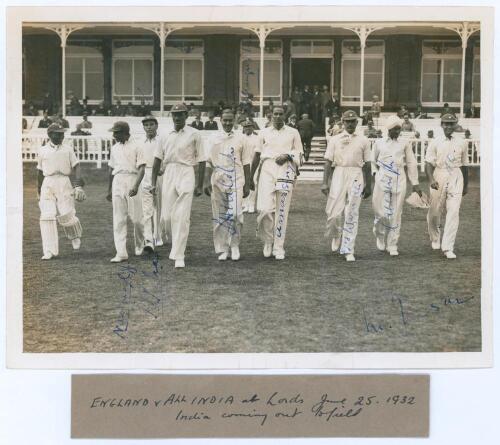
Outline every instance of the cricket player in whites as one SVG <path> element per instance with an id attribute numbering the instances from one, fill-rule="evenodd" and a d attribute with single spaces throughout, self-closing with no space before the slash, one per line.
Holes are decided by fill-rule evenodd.
<path id="1" fill-rule="evenodd" d="M 441 118 L 441 126 L 445 137 L 437 138 L 431 142 L 427 148 L 425 159 L 426 172 L 430 185 L 430 205 L 427 217 L 428 227 L 432 248 L 436 250 L 441 249 L 448 259 L 455 259 L 454 246 L 459 223 L 459 213 L 462 197 L 468 190 L 468 155 L 467 151 L 468 145 L 466 140 L 454 137 L 453 133 L 458 122 L 456 116 L 450 113 L 446 113 Z M 446 218 L 441 241 L 441 216 L 446 209 Z"/>
<path id="2" fill-rule="evenodd" d="M 360 199 L 369 197 L 371 193 L 371 175 L 370 170 L 371 152 L 369 139 L 364 136 L 355 133 L 358 121 L 358 117 L 354 111 L 349 110 L 343 113 L 342 119 L 344 127 L 343 131 L 329 140 L 325 154 L 325 165 L 323 183 L 320 190 L 328 197 L 326 208 L 327 219 L 326 234 L 328 238 L 332 237 L 331 249 L 334 253 L 340 249 L 340 254 L 345 255 L 346 261 L 355 261 L 354 250 L 358 227 Z M 343 226 L 341 219 L 344 212 L 344 221 Z"/>
<path id="3" fill-rule="evenodd" d="M 113 227 L 116 255 L 110 262 L 116 263 L 128 260 L 127 246 L 126 248 L 128 217 L 132 221 L 134 233 L 135 255 L 138 256 L 142 255 L 144 247 L 144 235 L 142 201 L 140 186 L 144 176 L 146 162 L 143 156 L 141 148 L 134 142 L 130 140 L 130 129 L 128 123 L 123 121 L 117 121 L 110 130 L 116 142 L 111 149 L 110 160 L 108 165 L 110 169 L 109 184 L 107 199 L 112 202 L 113 210 Z"/>
<path id="4" fill-rule="evenodd" d="M 254 130 L 254 123 L 251 119 L 247 119 L 242 122 L 243 132 L 243 138 L 247 146 L 250 146 L 252 155 L 252 159 L 259 144 L 259 140 L 258 135 Z M 251 213 L 255 213 L 256 191 L 252 189 L 249 194 L 243 201 L 243 212 Z"/>
<path id="5" fill-rule="evenodd" d="M 145 245 L 144 250 L 149 252 L 153 252 L 155 247 L 163 245 L 162 232 L 160 229 L 162 172 L 160 171 L 157 180 L 157 195 L 151 193 L 152 170 L 154 162 L 156 150 L 161 149 L 163 140 L 158 133 L 158 121 L 154 116 L 148 115 L 141 120 L 146 134 L 144 140 L 141 141 L 141 147 L 143 156 L 146 163 L 144 177 L 141 184 L 142 192 L 142 197 L 144 232 Z"/>
<path id="6" fill-rule="evenodd" d="M 174 125 L 174 129 L 165 135 L 165 142 L 156 151 L 152 174 L 152 192 L 156 194 L 157 181 L 162 165 L 164 169 L 162 184 L 161 225 L 166 231 L 169 238 L 173 242 L 169 258 L 175 261 L 175 268 L 185 268 L 184 260 L 190 225 L 190 216 L 193 196 L 200 196 L 203 192 L 203 187 L 205 168 L 206 156 L 203 150 L 201 136 L 199 131 L 185 124 L 188 113 L 187 107 L 183 103 L 172 106 L 171 112 Z M 194 166 L 198 164 L 198 172 L 196 180 Z"/>
<path id="7" fill-rule="evenodd" d="M 377 248 L 382 251 L 387 250 L 391 256 L 398 256 L 397 245 L 400 233 L 402 213 L 407 186 L 406 182 L 405 165 L 408 171 L 408 176 L 414 192 L 422 194 L 418 184 L 418 168 L 416 159 L 410 143 L 399 138 L 403 122 L 397 115 L 387 117 L 386 123 L 387 137 L 376 139 L 372 150 L 373 162 L 372 171 L 376 172 L 372 203 L 375 216 L 373 229 L 376 239 Z"/>
<path id="8" fill-rule="evenodd" d="M 230 254 L 232 260 L 239 260 L 240 256 L 239 246 L 243 224 L 243 212 L 242 208 L 243 200 L 248 196 L 250 189 L 250 166 L 253 156 L 253 147 L 246 143 L 245 138 L 242 134 L 233 131 L 234 115 L 231 110 L 224 110 L 221 117 L 222 129 L 210 141 L 210 147 L 207 160 L 208 164 L 207 173 L 205 181 L 205 193 L 211 197 L 214 247 L 220 261 L 226 260 Z"/>
<path id="9" fill-rule="evenodd" d="M 257 219 L 257 234 L 264 243 L 263 253 L 264 257 L 274 256 L 277 260 L 283 260 L 285 256 L 284 243 L 285 239 L 288 215 L 294 185 L 303 150 L 300 136 L 297 130 L 285 125 L 284 118 L 284 109 L 280 106 L 274 106 L 272 113 L 272 125 L 260 131 L 259 136 L 259 145 L 256 150 L 252 164 L 251 179 L 251 188 L 255 190 L 254 175 L 257 170 L 257 209 L 259 213 Z"/>
<path id="10" fill-rule="evenodd" d="M 75 199 L 82 202 L 85 198 L 79 162 L 72 148 L 63 144 L 65 130 L 60 124 L 54 123 L 49 126 L 47 130 L 50 141 L 40 148 L 38 154 L 38 187 L 40 215 L 40 224 L 43 252 L 42 260 L 49 260 L 59 255 L 59 247 L 57 221 L 62 226 L 67 238 L 71 240 L 73 249 L 78 250 L 81 244 L 82 228 L 79 220 L 76 216 L 75 207 Z M 75 178 L 75 188 L 73 189 L 69 176 L 74 173 Z"/>

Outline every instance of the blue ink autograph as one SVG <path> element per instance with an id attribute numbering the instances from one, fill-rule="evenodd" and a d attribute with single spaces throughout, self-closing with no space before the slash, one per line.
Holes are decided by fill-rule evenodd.
<path id="1" fill-rule="evenodd" d="M 157 320 L 162 314 L 163 306 L 161 298 L 157 295 L 161 293 L 160 274 L 161 267 L 157 253 L 155 254 L 152 261 L 152 269 L 148 271 L 141 271 L 128 263 L 120 265 L 116 274 L 120 281 L 122 286 L 123 293 L 120 301 L 121 305 L 119 314 L 112 332 L 123 339 L 127 339 L 129 331 L 129 325 L 130 315 L 134 307 L 137 307 Z M 153 279 L 152 285 L 142 282 L 141 277 Z"/>
<path id="2" fill-rule="evenodd" d="M 351 187 L 351 193 L 350 202 L 345 211 L 345 218 L 343 230 L 342 242 L 340 252 L 342 254 L 348 254 L 353 252 L 353 242 L 356 235 L 359 216 L 359 205 L 361 198 L 363 186 L 358 180 L 354 180 Z"/>

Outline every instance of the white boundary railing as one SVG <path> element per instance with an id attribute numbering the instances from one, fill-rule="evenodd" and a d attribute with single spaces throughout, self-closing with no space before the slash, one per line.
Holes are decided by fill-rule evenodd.
<path id="1" fill-rule="evenodd" d="M 109 162 L 110 151 L 114 140 L 110 137 L 84 136 L 66 136 L 63 144 L 72 145 L 79 160 L 83 163 L 95 163 L 97 168 L 101 168 L 103 163 Z M 48 136 L 23 134 L 22 139 L 22 158 L 23 162 L 36 162 L 38 149 L 48 141 Z M 425 172 L 425 163 L 424 161 L 426 148 L 431 140 L 425 139 L 410 138 L 408 139 L 412 146 L 414 152 L 421 172 Z M 469 164 L 472 166 L 480 166 L 480 141 L 476 139 L 470 139 L 468 143 Z M 201 133 L 205 145 L 214 131 L 203 131 Z M 377 140 L 373 138 L 372 143 Z"/>

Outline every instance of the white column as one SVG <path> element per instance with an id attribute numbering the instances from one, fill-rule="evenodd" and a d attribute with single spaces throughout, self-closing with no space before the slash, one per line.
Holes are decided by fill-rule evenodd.
<path id="1" fill-rule="evenodd" d="M 362 116 L 364 111 L 364 76 L 365 48 L 366 38 L 362 38 L 362 36 L 360 36 L 361 51 L 360 72 L 360 116 Z"/>
<path id="2" fill-rule="evenodd" d="M 464 97 L 465 75 L 465 60 L 466 54 L 467 38 L 464 43 L 463 39 L 462 42 L 462 56 L 461 77 L 460 99 L 460 118 L 462 119 L 464 116 Z"/>
<path id="3" fill-rule="evenodd" d="M 161 56 L 160 69 L 160 116 L 163 116 L 164 110 L 164 94 L 165 96 L 164 87 L 165 76 L 164 67 L 165 41 L 166 37 L 165 29 L 165 25 L 162 21 L 160 28 L 159 36 L 160 40 L 160 52 Z"/>
<path id="4" fill-rule="evenodd" d="M 260 117 L 263 117 L 263 112 L 264 90 L 264 61 L 265 39 L 265 35 L 264 37 L 260 39 L 260 65 L 259 86 L 260 90 L 259 92 L 260 96 L 260 100 L 259 107 Z"/>
<path id="5" fill-rule="evenodd" d="M 66 39 L 64 39 L 64 42 L 61 38 L 62 58 L 62 111 L 63 117 L 66 117 L 66 77 L 65 79 L 66 73 L 65 55 L 66 45 Z"/>

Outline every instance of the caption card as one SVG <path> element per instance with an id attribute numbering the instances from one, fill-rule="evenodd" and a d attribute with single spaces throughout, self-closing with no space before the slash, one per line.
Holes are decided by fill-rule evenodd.
<path id="1" fill-rule="evenodd" d="M 195 438 L 234 437 L 247 438 L 270 437 L 429 437 L 429 375 L 397 375 L 393 374 L 375 375 L 302 375 L 298 376 L 280 375 L 173 375 L 93 374 L 95 375 L 72 375 L 72 438 Z"/>

